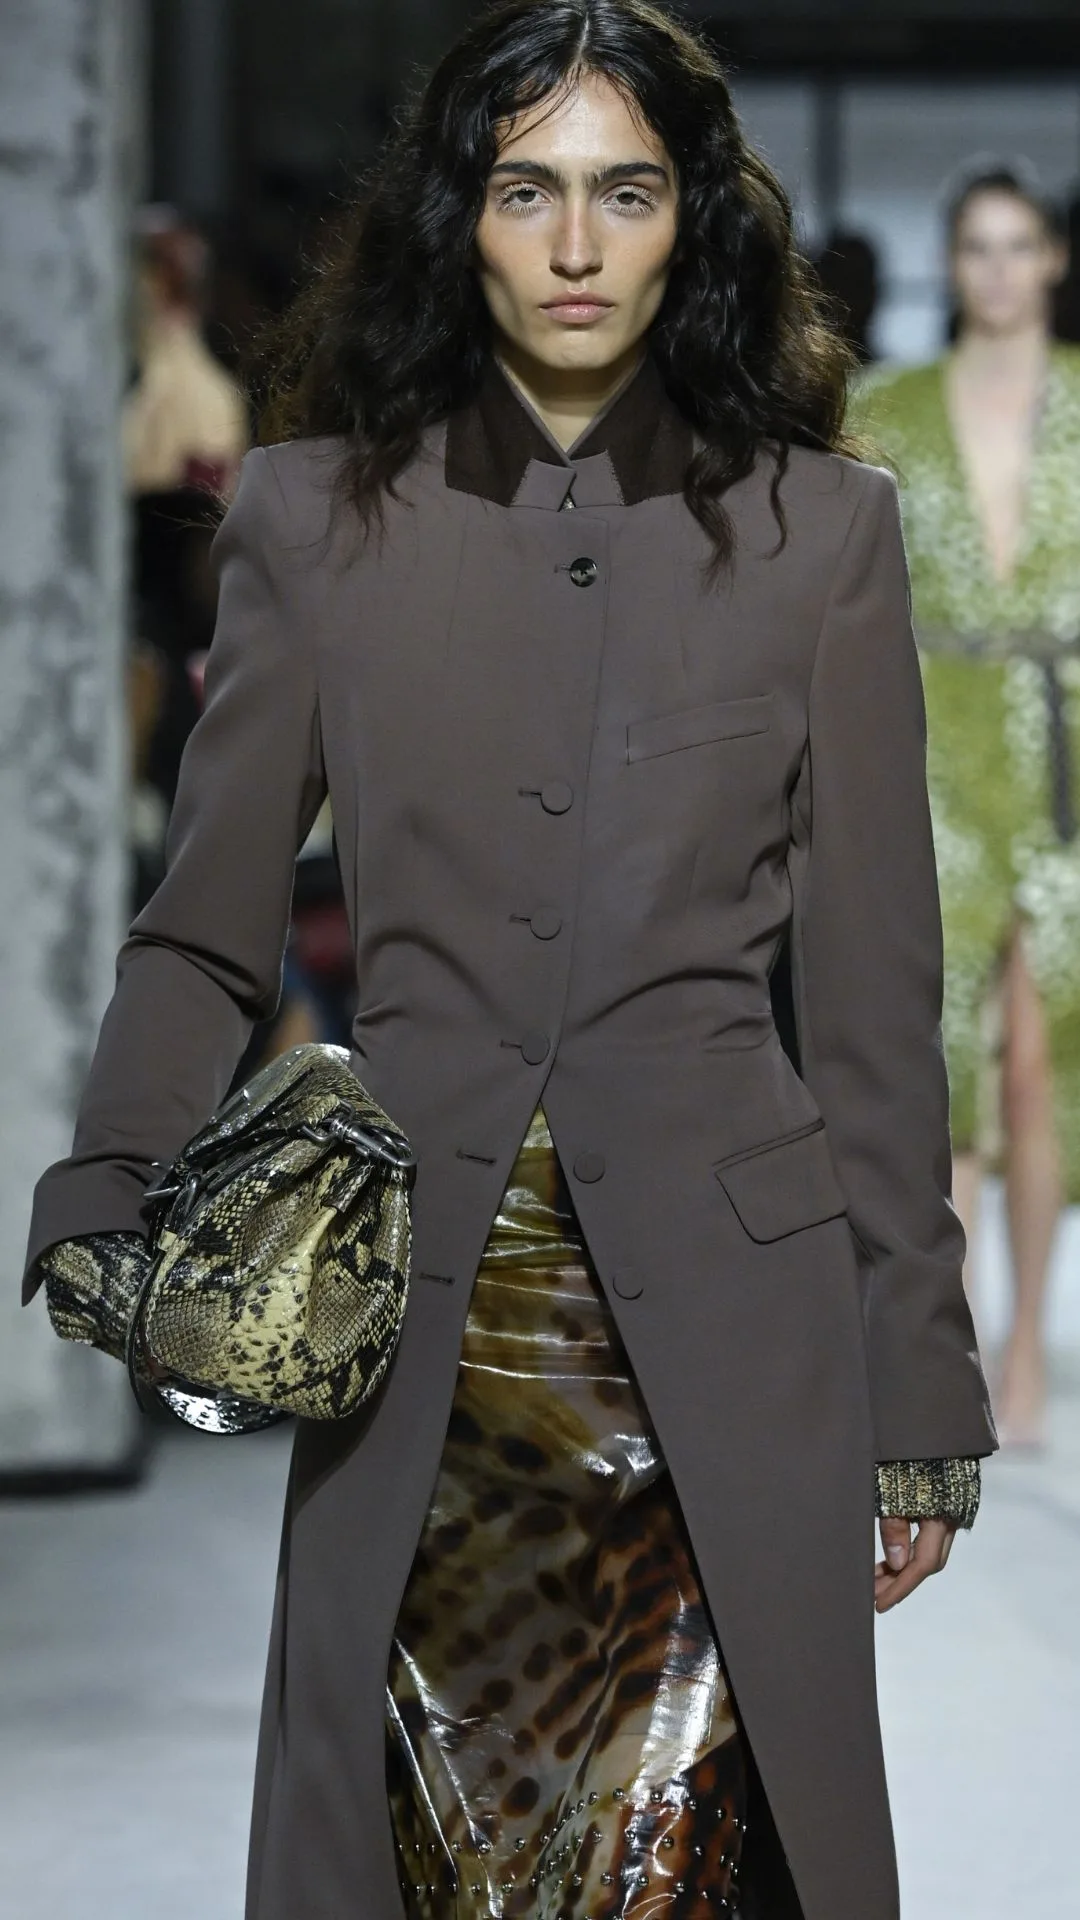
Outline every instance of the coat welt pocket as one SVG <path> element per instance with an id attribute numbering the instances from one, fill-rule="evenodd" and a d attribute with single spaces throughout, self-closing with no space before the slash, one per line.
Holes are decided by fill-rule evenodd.
<path id="1" fill-rule="evenodd" d="M 627 730 L 627 759 L 631 762 L 705 744 L 764 733 L 769 730 L 772 696 L 765 695 L 716 703 L 628 724 Z"/>
<path id="2" fill-rule="evenodd" d="M 774 1242 L 792 1233 L 846 1213 L 846 1202 L 839 1186 L 822 1119 L 807 1127 L 719 1163 L 713 1169 L 747 1234 L 758 1243 Z"/>

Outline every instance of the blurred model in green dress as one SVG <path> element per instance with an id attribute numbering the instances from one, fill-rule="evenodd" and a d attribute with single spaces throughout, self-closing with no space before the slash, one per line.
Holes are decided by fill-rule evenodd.
<path id="1" fill-rule="evenodd" d="M 1015 1314 L 1000 1381 L 1001 1425 L 1014 1443 L 1038 1441 L 1044 1417 L 1042 1307 L 1048 1266 L 1063 1201 L 1080 1199 L 1080 842 L 1077 825 L 1080 730 L 1080 351 L 1050 341 L 1050 299 L 1067 263 L 1056 221 L 1024 176 L 1002 169 L 971 176 L 952 205 L 948 234 L 958 325 L 955 348 L 932 365 L 873 377 L 863 394 L 865 429 L 894 466 L 901 484 L 928 709 L 930 779 L 946 935 L 945 1038 L 952 1094 L 957 1205 L 971 1234 L 983 1166 L 1000 1158 L 1005 1176 L 1015 1287 Z"/>

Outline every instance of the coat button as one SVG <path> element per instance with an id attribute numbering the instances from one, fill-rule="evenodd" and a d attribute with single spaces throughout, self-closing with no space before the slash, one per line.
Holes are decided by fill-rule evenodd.
<path id="1" fill-rule="evenodd" d="M 603 1178 L 606 1170 L 606 1163 L 603 1155 L 593 1152 L 584 1152 L 576 1157 L 573 1164 L 573 1171 L 576 1178 L 583 1183 L 590 1184 L 597 1182 Z"/>
<path id="2" fill-rule="evenodd" d="M 548 1056 L 551 1044 L 548 1035 L 538 1031 L 531 1031 L 523 1036 L 520 1046 L 523 1059 L 527 1065 L 540 1065 Z"/>
<path id="3" fill-rule="evenodd" d="M 556 910 L 549 908 L 541 908 L 531 916 L 530 925 L 534 936 L 540 940 L 547 941 L 556 938 L 562 929 L 562 918 Z"/>
<path id="4" fill-rule="evenodd" d="M 574 790 L 569 784 L 561 781 L 553 781 L 545 784 L 541 790 L 541 803 L 545 811 L 554 814 L 563 814 L 571 809 L 574 799 Z"/>
<path id="5" fill-rule="evenodd" d="M 613 1291 L 620 1297 L 629 1300 L 640 1298 L 644 1290 L 644 1283 L 636 1269 L 624 1267 L 615 1273 L 612 1280 Z"/>
<path id="6" fill-rule="evenodd" d="M 598 571 L 597 563 L 590 557 L 580 557 L 571 564 L 569 571 L 570 578 L 575 587 L 586 588 L 594 584 L 598 576 Z"/>

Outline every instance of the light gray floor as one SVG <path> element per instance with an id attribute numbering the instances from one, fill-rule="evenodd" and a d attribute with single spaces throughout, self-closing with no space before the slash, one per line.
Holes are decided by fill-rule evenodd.
<path id="1" fill-rule="evenodd" d="M 239 1920 L 255 1726 L 286 1463 L 283 1437 L 271 1434 L 240 1442 L 181 1436 L 162 1450 L 149 1483 L 135 1495 L 0 1506 L 0 1915 L 10 1920 Z M 908 1920 L 1073 1920 L 1078 1910 L 1074 1859 L 1075 1795 L 1080 1769 L 1080 1392 L 1079 1381 L 1054 1401 L 1054 1447 L 1041 1463 L 1003 1462 L 991 1471 L 983 1515 L 973 1537 L 959 1541 L 947 1572 L 881 1625 L 882 1695 Z"/>
<path id="2" fill-rule="evenodd" d="M 0 1916 L 13 1920 L 239 1920 L 255 1734 L 287 1461 L 287 1443 L 276 1433 L 227 1441 L 185 1434 L 161 1450 L 148 1483 L 134 1494 L 0 1505 Z"/>
<path id="3" fill-rule="evenodd" d="M 999 1459 L 988 1467 L 983 1511 L 972 1534 L 958 1539 L 946 1571 L 879 1623 L 878 1639 L 883 1720 L 901 1862 L 904 1920 L 1075 1920 L 1080 1908 L 1075 1862 L 1076 1800 L 1080 1764 L 1080 1376 L 1054 1398 L 1051 1448 L 1041 1460 Z"/>

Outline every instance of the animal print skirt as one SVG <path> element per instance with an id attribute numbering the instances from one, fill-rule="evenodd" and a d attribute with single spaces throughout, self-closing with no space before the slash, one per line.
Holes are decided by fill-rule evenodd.
<path id="1" fill-rule="evenodd" d="M 596 1279 L 542 1113 L 538 1111 L 519 1155 L 486 1248 L 469 1312 L 446 1449 L 397 1625 L 388 1686 L 388 1784 L 406 1911 L 413 1920 L 733 1920 L 746 1799 L 744 1758 L 720 1658 L 677 1499 L 609 1309 Z"/>

